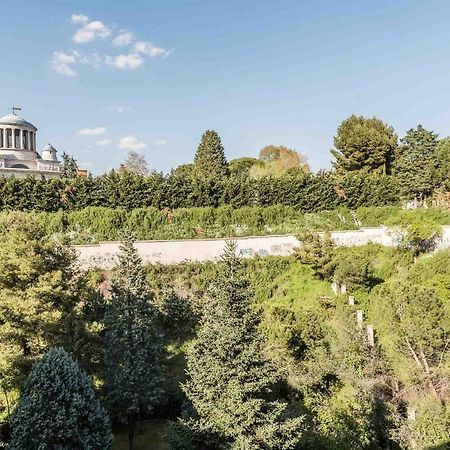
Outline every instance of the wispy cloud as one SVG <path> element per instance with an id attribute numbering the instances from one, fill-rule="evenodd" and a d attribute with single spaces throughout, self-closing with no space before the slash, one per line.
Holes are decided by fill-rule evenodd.
<path id="1" fill-rule="evenodd" d="M 105 138 L 106 139 L 102 139 L 95 142 L 94 145 L 99 146 L 106 146 L 111 144 L 112 143 L 111 139 Z"/>
<path id="2" fill-rule="evenodd" d="M 74 76 L 78 75 L 72 66 L 77 62 L 76 56 L 70 53 L 58 52 L 54 51 L 51 62 L 51 66 L 55 72 L 64 75 L 70 76 Z"/>
<path id="3" fill-rule="evenodd" d="M 134 70 L 138 68 L 142 65 L 143 61 L 142 57 L 134 52 L 129 54 L 120 54 L 116 56 L 112 57 L 110 56 L 106 56 L 105 59 L 106 64 L 122 70 L 131 69 L 129 70 Z"/>
<path id="4" fill-rule="evenodd" d="M 121 137 L 118 147 L 121 149 L 132 150 L 138 150 L 146 147 L 148 145 L 147 144 L 143 142 L 138 140 L 136 137 L 131 136 Z"/>
<path id="5" fill-rule="evenodd" d="M 154 141 L 154 144 L 158 146 L 163 146 L 167 145 L 167 141 L 164 139 L 159 139 Z"/>
<path id="6" fill-rule="evenodd" d="M 86 16 L 82 14 L 72 14 L 71 17 L 71 22 L 75 24 L 84 24 L 88 22 L 89 22 L 89 18 Z"/>
<path id="7" fill-rule="evenodd" d="M 104 134 L 106 131 L 106 127 L 98 127 L 96 128 L 84 128 L 79 130 L 77 134 L 83 136 L 96 136 Z"/>
<path id="8" fill-rule="evenodd" d="M 62 51 L 54 51 L 51 66 L 54 71 L 60 74 L 70 76 L 76 76 L 78 71 L 74 68 L 78 65 L 87 65 L 96 68 L 106 65 L 121 70 L 135 70 L 143 66 L 144 61 L 149 58 L 161 57 L 166 58 L 172 53 L 173 49 L 168 50 L 162 47 L 155 45 L 151 42 L 146 40 L 137 40 L 134 34 L 127 30 L 121 29 L 112 37 L 112 27 L 99 20 L 92 20 L 86 15 L 80 13 L 71 15 L 70 20 L 77 28 L 72 37 L 72 41 L 76 44 L 88 44 L 93 43 L 99 40 L 106 40 L 110 48 L 109 52 L 90 51 L 86 53 L 76 50 Z M 115 54 L 114 53 L 118 48 L 130 47 L 128 51 Z"/>
<path id="9" fill-rule="evenodd" d="M 94 41 L 99 38 L 103 39 L 108 37 L 111 33 L 111 30 L 103 22 L 96 20 L 90 22 L 87 16 L 79 15 L 72 15 L 71 18 L 73 23 L 82 24 L 82 27 L 76 31 L 72 38 L 75 43 L 80 44 L 88 43 Z"/>
<path id="10" fill-rule="evenodd" d="M 146 41 L 137 41 L 134 47 L 136 52 L 142 54 L 152 57 L 165 56 L 169 51 L 162 48 L 154 45 L 150 42 Z"/>
<path id="11" fill-rule="evenodd" d="M 121 32 L 116 36 L 112 42 L 115 46 L 119 47 L 123 47 L 131 44 L 134 40 L 134 35 L 130 32 L 122 31 L 124 32 Z"/>

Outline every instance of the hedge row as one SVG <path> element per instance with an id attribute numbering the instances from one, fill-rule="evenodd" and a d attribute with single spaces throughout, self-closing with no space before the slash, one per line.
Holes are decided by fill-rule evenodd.
<path id="1" fill-rule="evenodd" d="M 312 212 L 335 209 L 342 206 L 353 209 L 364 206 L 380 206 L 398 204 L 399 194 L 395 179 L 387 176 L 370 176 L 359 174 L 349 174 L 339 177 L 333 173 L 305 174 L 287 174 L 279 178 L 265 178 L 257 180 L 239 176 L 233 176 L 219 180 L 202 180 L 191 177 L 184 177 L 176 173 L 165 175 L 155 173 L 145 177 L 129 173 L 112 173 L 98 178 L 57 179 L 49 180 L 30 178 L 21 179 L 11 178 L 0 178 L 0 209 L 44 211 L 48 212 L 81 210 L 87 207 L 98 206 L 130 210 L 151 207 L 159 209 L 167 208 L 214 207 L 229 205 L 233 207 L 282 205 L 291 206 L 302 212 Z"/>
<path id="2" fill-rule="evenodd" d="M 230 206 L 195 208 L 182 208 L 171 211 L 158 209 L 153 207 L 136 209 L 129 211 L 122 208 L 89 207 L 78 211 L 60 211 L 52 213 L 40 212 L 26 213 L 36 218 L 37 222 L 44 228 L 44 233 L 48 236 L 68 236 L 72 243 L 79 244 L 91 243 L 106 240 L 118 240 L 122 231 L 130 229 L 138 240 L 157 239 L 172 239 L 206 237 L 220 237 L 277 234 L 294 234 L 304 231 L 317 231 L 355 229 L 359 226 L 355 221 L 355 216 L 346 207 L 337 210 L 312 213 L 304 213 L 292 207 L 279 205 L 267 207 L 252 207 L 234 208 Z M 430 218 L 440 224 L 450 224 L 450 211 L 430 209 L 426 210 L 404 211 L 397 207 L 373 207 L 356 209 L 356 217 L 364 227 L 379 226 L 400 214 L 411 214 Z M 6 220 L 14 212 L 2 211 L 0 215 L 0 224 Z"/>

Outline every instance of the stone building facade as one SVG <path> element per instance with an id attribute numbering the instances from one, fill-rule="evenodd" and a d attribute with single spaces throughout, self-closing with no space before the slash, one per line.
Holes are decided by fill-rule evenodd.
<path id="1" fill-rule="evenodd" d="M 37 176 L 43 176 L 46 178 L 56 178 L 61 176 L 61 164 L 57 157 L 56 150 L 49 143 L 44 147 L 41 154 L 37 153 L 36 139 L 37 127 L 13 113 L 0 118 L 0 176 L 14 176 L 18 177 Z"/>

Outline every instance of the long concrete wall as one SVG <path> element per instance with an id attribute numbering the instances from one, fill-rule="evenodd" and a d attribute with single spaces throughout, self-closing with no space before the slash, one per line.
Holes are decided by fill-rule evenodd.
<path id="1" fill-rule="evenodd" d="M 186 261 L 215 261 L 219 259 L 225 244 L 225 239 L 195 239 L 193 240 L 146 241 L 137 241 L 135 245 L 144 263 L 176 264 Z M 286 256 L 292 253 L 298 242 L 294 235 L 248 237 L 236 239 L 239 254 L 244 257 L 264 256 L 273 255 Z M 365 228 L 355 231 L 340 231 L 332 232 L 331 236 L 337 245 L 346 246 L 354 246 L 363 245 L 371 242 L 393 247 L 397 242 L 395 234 L 384 227 L 378 228 Z M 102 242 L 96 245 L 83 245 L 75 247 L 78 254 L 80 263 L 83 268 L 97 267 L 105 269 L 110 269 L 115 265 L 120 243 L 116 242 Z M 444 226 L 442 239 L 439 243 L 439 248 L 450 247 L 450 226 Z"/>

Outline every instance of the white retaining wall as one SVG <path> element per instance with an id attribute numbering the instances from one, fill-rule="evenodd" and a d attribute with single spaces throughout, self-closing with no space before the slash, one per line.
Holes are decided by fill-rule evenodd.
<path id="1" fill-rule="evenodd" d="M 187 261 L 194 261 L 201 262 L 219 260 L 225 244 L 225 239 L 193 239 L 191 240 L 147 241 L 136 241 L 135 246 L 144 263 L 153 263 L 172 264 Z M 292 253 L 298 242 L 294 235 L 246 237 L 236 239 L 239 254 L 244 257 L 263 256 L 273 255 L 286 256 Z M 389 246 L 397 245 L 395 237 L 385 226 L 378 228 L 364 228 L 354 231 L 340 231 L 332 232 L 331 236 L 337 245 L 346 246 L 354 246 L 363 245 L 371 242 Z M 120 243 L 116 242 L 101 242 L 96 245 L 85 245 L 75 246 L 82 268 L 98 267 L 105 269 L 110 269 L 115 265 Z M 444 226 L 442 239 L 437 247 L 441 248 L 450 247 L 450 226 Z"/>

